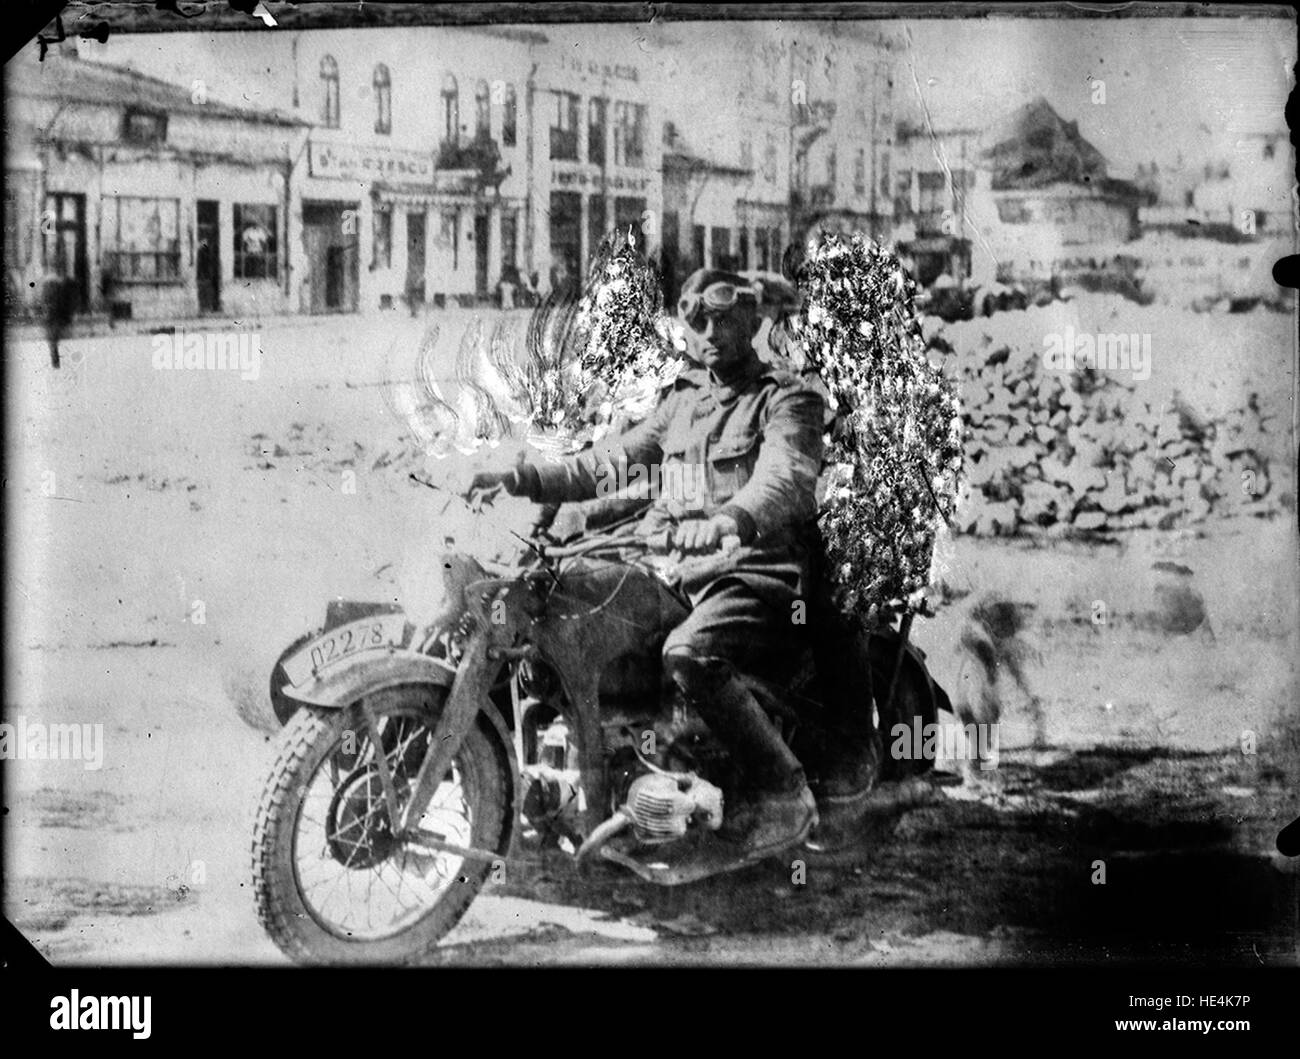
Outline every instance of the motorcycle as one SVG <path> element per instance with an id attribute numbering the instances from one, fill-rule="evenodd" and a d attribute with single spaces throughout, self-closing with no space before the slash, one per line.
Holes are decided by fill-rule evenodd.
<path id="1" fill-rule="evenodd" d="M 259 803 L 252 845 L 252 877 L 260 922 L 284 953 L 302 963 L 412 963 L 424 956 L 455 926 L 481 889 L 531 848 L 561 850 L 577 868 L 602 858 L 659 885 L 677 885 L 744 866 L 752 859 L 718 833 L 740 794 L 729 753 L 665 680 L 659 656 L 663 638 L 688 613 L 689 603 L 670 586 L 675 557 L 668 536 L 641 537 L 617 527 L 560 543 L 541 531 L 528 538 L 516 563 L 482 561 L 452 548 L 413 548 L 399 578 L 400 604 L 334 600 L 321 627 L 300 637 L 283 652 L 272 673 L 270 702 L 283 728 L 279 752 Z M 908 641 L 910 618 L 862 636 L 873 674 L 876 788 L 912 784 L 933 762 L 884 758 L 877 738 L 896 724 L 930 723 L 949 700 L 925 669 L 924 653 Z M 789 688 L 746 677 L 750 687 L 796 755 L 819 736 L 817 686 L 810 656 Z"/>

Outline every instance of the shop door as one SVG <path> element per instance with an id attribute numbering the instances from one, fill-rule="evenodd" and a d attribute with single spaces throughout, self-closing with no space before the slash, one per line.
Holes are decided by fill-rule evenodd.
<path id="1" fill-rule="evenodd" d="M 303 207 L 304 247 L 310 271 L 310 312 L 315 313 L 352 312 L 357 311 L 359 296 L 359 245 L 356 230 L 357 205 L 348 203 L 333 204 L 311 203 Z"/>
<path id="2" fill-rule="evenodd" d="M 197 205 L 197 238 L 196 273 L 200 312 L 217 312 L 221 309 L 219 203 L 212 200 L 198 200 Z"/>
<path id="3" fill-rule="evenodd" d="M 85 312 L 88 307 L 88 284 L 86 254 L 85 198 L 83 194 L 51 193 L 46 196 L 46 217 L 52 219 L 45 237 L 45 259 L 47 269 L 62 279 L 73 279 L 76 289 L 74 303 L 76 312 Z"/>
<path id="4" fill-rule="evenodd" d="M 489 217 L 483 213 L 475 216 L 474 238 L 475 242 L 475 274 L 476 292 L 481 298 L 487 295 L 489 279 L 488 273 L 489 236 Z"/>
<path id="5" fill-rule="evenodd" d="M 426 297 L 426 256 L 427 250 L 426 227 L 426 214 L 422 211 L 408 212 L 406 220 L 407 242 L 407 267 L 405 288 L 409 302 L 413 307 L 424 304 Z"/>
<path id="6" fill-rule="evenodd" d="M 578 280 L 579 275 L 581 244 L 581 203 L 579 194 L 571 192 L 552 192 L 550 196 L 550 216 L 549 220 L 550 252 L 552 263 L 550 282 L 552 289 L 571 288 Z"/>

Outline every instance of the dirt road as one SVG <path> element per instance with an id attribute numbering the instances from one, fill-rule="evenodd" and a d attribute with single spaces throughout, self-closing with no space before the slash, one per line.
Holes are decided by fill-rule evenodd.
<path id="1" fill-rule="evenodd" d="M 419 519 L 420 492 L 392 468 L 403 435 L 372 384 L 382 373 L 387 334 L 341 335 L 307 326 L 266 335 L 261 379 L 152 371 L 148 336 L 68 341 L 64 359 L 83 374 L 53 378 L 39 343 L 13 345 L 15 402 L 9 420 L 10 625 L 5 721 L 102 726 L 100 760 L 7 760 L 5 913 L 54 962 L 283 963 L 255 921 L 247 864 L 252 811 L 274 753 L 263 688 L 272 659 L 338 593 L 374 597 L 378 572 Z M 764 963 L 977 964 L 1032 960 L 1294 963 L 1297 865 L 1271 852 L 1277 828 L 1300 811 L 1300 743 L 1295 714 L 1297 608 L 1292 531 L 1282 520 L 1228 519 L 1194 534 L 1139 537 L 1101 546 L 958 540 L 956 593 L 999 590 L 1030 608 L 1041 716 L 1028 700 L 1011 702 L 1004 720 L 1002 761 L 980 793 L 949 787 L 877 830 L 855 861 L 764 864 L 739 875 L 665 892 L 604 866 L 580 880 L 549 859 L 515 866 L 479 899 L 436 957 L 448 963 Z M 1164 557 L 1192 568 L 1212 625 L 1189 634 L 1163 633 L 1153 620 L 1152 562 Z M 916 628 L 940 681 L 954 687 L 961 601 Z M 1089 620 L 1094 599 L 1106 599 L 1113 621 L 1100 629 Z M 1036 727 L 1045 730 L 1049 751 L 1027 750 Z M 1242 732 L 1253 733 L 1255 754 L 1242 752 Z"/>

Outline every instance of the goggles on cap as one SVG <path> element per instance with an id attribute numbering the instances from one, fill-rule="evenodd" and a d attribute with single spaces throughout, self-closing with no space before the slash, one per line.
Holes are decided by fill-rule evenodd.
<path id="1" fill-rule="evenodd" d="M 721 281 L 709 285 L 701 291 L 682 295 L 678 304 L 679 314 L 683 320 L 690 321 L 702 307 L 706 313 L 722 312 L 733 307 L 741 296 L 756 297 L 753 288 L 739 286 L 729 282 Z"/>

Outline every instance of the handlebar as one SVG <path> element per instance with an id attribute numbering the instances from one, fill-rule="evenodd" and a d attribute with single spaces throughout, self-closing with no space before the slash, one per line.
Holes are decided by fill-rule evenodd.
<path id="1" fill-rule="evenodd" d="M 670 555 L 674 550 L 671 530 L 664 530 L 648 536 L 628 534 L 577 542 L 576 544 L 564 546 L 537 544 L 537 549 L 544 558 L 551 559 L 568 558 L 604 551 L 614 551 L 628 549 L 637 550 L 656 555 Z M 742 545 L 739 537 L 731 535 L 723 538 L 719 548 L 711 554 L 724 555 L 734 551 Z"/>
<path id="2" fill-rule="evenodd" d="M 527 541 L 536 554 L 546 559 L 559 559 L 591 554 L 603 551 L 614 551 L 628 549 L 664 556 L 670 555 L 676 550 L 673 544 L 673 533 L 670 528 L 648 536 L 627 534 L 584 540 L 571 545 L 550 545 L 534 540 Z M 413 481 L 454 498 L 469 507 L 468 502 L 461 494 L 413 473 L 407 476 Z M 741 546 L 741 539 L 735 535 L 728 535 L 721 540 L 720 545 L 714 552 L 701 554 L 726 555 L 733 552 Z"/>

